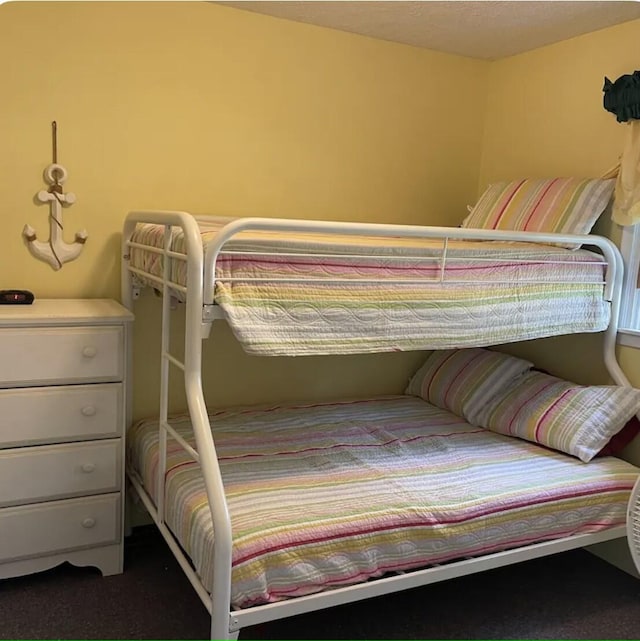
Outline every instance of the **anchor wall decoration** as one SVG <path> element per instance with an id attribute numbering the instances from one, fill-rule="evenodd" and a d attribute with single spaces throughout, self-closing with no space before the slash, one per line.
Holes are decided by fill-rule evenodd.
<path id="1" fill-rule="evenodd" d="M 77 200 L 74 193 L 63 193 L 62 186 L 67 181 L 68 173 L 63 166 L 57 163 L 57 124 L 53 120 L 52 125 L 53 151 L 53 163 L 46 167 L 44 171 L 44 180 L 49 186 L 48 190 L 40 190 L 36 197 L 40 203 L 49 203 L 50 207 L 49 219 L 50 227 L 50 234 L 48 242 L 37 241 L 35 230 L 28 224 L 24 226 L 23 233 L 27 246 L 34 257 L 47 263 L 55 270 L 59 270 L 63 264 L 77 258 L 81 252 L 88 237 L 86 230 L 76 231 L 74 243 L 69 244 L 64 241 L 63 234 L 64 229 L 63 224 L 62 210 L 63 206 L 70 206 Z"/>

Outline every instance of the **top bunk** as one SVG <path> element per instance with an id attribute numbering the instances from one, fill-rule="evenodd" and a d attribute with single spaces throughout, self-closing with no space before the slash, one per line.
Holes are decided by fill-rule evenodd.
<path id="1" fill-rule="evenodd" d="M 621 257 L 613 242 L 600 236 L 478 229 L 335 222 L 266 218 L 230 218 L 195 216 L 178 211 L 139 211 L 128 214 L 123 233 L 123 295 L 126 304 L 135 288 L 148 286 L 191 305 L 205 323 L 220 317 L 227 320 L 246 353 L 268 355 L 343 354 L 488 346 L 565 334 L 606 331 L 615 339 L 623 267 Z"/>

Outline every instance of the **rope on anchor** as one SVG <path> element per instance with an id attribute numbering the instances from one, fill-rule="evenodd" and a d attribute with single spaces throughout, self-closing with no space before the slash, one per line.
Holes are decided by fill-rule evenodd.
<path id="1" fill-rule="evenodd" d="M 52 253 L 58 265 L 59 270 L 63 264 L 56 252 L 53 244 L 51 235 L 50 234 L 48 243 Z M 56 184 L 51 186 L 49 190 L 60 204 L 62 207 L 63 203 L 55 189 L 58 185 L 56 179 Z M 50 207 L 49 214 L 49 218 L 55 222 L 62 232 L 64 231 L 64 228 L 60 221 L 53 215 L 51 208 Z"/>

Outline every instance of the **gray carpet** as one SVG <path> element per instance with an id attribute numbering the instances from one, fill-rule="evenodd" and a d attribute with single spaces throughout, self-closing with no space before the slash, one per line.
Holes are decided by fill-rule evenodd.
<path id="1" fill-rule="evenodd" d="M 574 551 L 341 607 L 243 629 L 240 639 L 640 639 L 640 582 L 584 551 Z M 126 543 L 125 574 L 104 578 L 95 570 L 64 566 L 35 575 L 0 581 L 0 639 L 203 639 L 209 636 L 209 616 L 158 533 L 151 526 L 137 529 Z"/>

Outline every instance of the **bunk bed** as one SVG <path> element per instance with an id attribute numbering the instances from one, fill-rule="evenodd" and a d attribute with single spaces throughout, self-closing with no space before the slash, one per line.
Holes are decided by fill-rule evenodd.
<path id="1" fill-rule="evenodd" d="M 123 231 L 122 302 L 131 309 L 141 287 L 152 287 L 162 295 L 161 386 L 159 416 L 133 425 L 128 434 L 128 477 L 211 614 L 211 638 L 236 638 L 243 627 L 626 536 L 627 501 L 640 470 L 618 458 L 594 456 L 606 438 L 588 454 L 547 446 L 493 427 L 502 410 L 469 401 L 468 389 L 456 392 L 455 380 L 475 387 L 462 371 L 479 380 L 474 398 L 491 399 L 498 381 L 507 395 L 516 393 L 510 381 L 540 380 L 531 363 L 484 348 L 539 337 L 582 332 L 603 332 L 604 363 L 625 401 L 616 429 L 640 408 L 640 394 L 631 388 L 615 357 L 615 345 L 623 266 L 618 249 L 606 238 L 572 234 L 275 219 L 198 217 L 179 211 L 138 211 L 128 214 Z M 263 355 L 339 354 L 424 349 L 427 360 L 403 395 L 284 406 L 207 409 L 201 384 L 202 343 L 218 320 L 226 320 L 246 352 Z M 171 310 L 174 300 L 183 301 L 186 315 L 184 361 L 169 353 Z M 461 355 L 464 367 L 441 390 L 429 378 L 429 359 Z M 183 372 L 189 413 L 168 416 L 168 381 L 171 367 Z M 479 375 L 465 358 L 470 354 L 492 374 Z"/>

